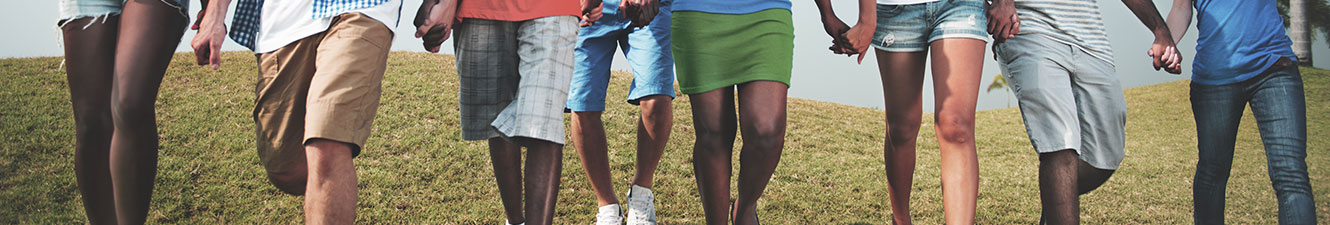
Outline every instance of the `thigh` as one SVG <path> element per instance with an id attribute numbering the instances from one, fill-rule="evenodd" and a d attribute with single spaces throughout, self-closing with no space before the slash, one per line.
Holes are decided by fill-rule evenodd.
<path id="1" fill-rule="evenodd" d="M 317 48 L 315 64 L 316 69 L 310 85 L 306 108 L 305 140 L 319 138 L 352 144 L 353 154 L 358 152 L 368 138 L 381 94 L 381 84 L 386 68 L 388 53 L 393 34 L 385 25 L 361 13 L 348 13 L 336 16 Z"/>
<path id="2" fill-rule="evenodd" d="M 610 79 L 610 71 L 618 41 L 616 37 L 619 32 L 606 24 L 599 23 L 581 28 L 578 34 L 575 51 L 574 72 L 571 81 L 570 90 L 566 108 L 572 111 L 580 112 L 589 111 L 604 111 L 606 92 Z"/>
<path id="3" fill-rule="evenodd" d="M 736 112 L 734 98 L 735 87 L 725 87 L 701 93 L 693 94 L 689 94 L 689 99 L 696 136 L 700 139 L 705 138 L 718 138 L 722 136 L 731 137 L 734 135 L 736 124 Z"/>
<path id="4" fill-rule="evenodd" d="M 256 85 L 256 104 L 252 114 L 256 123 L 257 135 L 258 155 L 266 170 L 271 173 L 281 173 L 305 167 L 304 162 L 305 153 L 303 143 L 307 93 L 315 69 L 316 49 L 324 34 L 317 34 L 289 44 L 272 52 L 262 54 L 258 56 L 260 77 Z"/>
<path id="5" fill-rule="evenodd" d="M 787 96 L 788 86 L 781 82 L 769 81 L 754 81 L 738 85 L 738 112 L 741 132 L 747 137 L 771 137 L 770 135 L 778 136 L 783 138 L 786 126 L 787 112 Z"/>
<path id="6" fill-rule="evenodd" d="M 1080 127 L 1071 85 L 1071 75 L 1068 67 L 1070 56 L 1068 52 L 1072 47 L 1035 34 L 1020 35 L 996 46 L 994 52 L 1004 75 L 1017 98 L 1019 107 L 1031 142 L 1037 152 L 1044 153 L 1080 148 Z"/>
<path id="7" fill-rule="evenodd" d="M 1250 102 L 1251 109 L 1256 120 L 1267 151 L 1267 159 L 1273 162 L 1295 159 L 1300 162 L 1305 156 L 1307 133 L 1304 86 L 1297 66 L 1287 66 L 1283 68 L 1274 69 L 1259 76 L 1260 80 L 1253 89 Z M 1283 162 L 1269 164 L 1275 166 Z"/>
<path id="8" fill-rule="evenodd" d="M 1247 102 L 1249 98 L 1240 84 L 1224 85 L 1208 85 L 1192 82 L 1190 86 L 1190 101 L 1196 126 L 1199 156 L 1202 161 L 1213 159 L 1231 160 L 1237 131 Z"/>
<path id="9" fill-rule="evenodd" d="M 637 99 L 653 95 L 666 95 L 672 98 L 676 96 L 672 86 L 675 81 L 674 66 L 674 58 L 671 50 L 670 39 L 670 18 L 669 5 L 664 5 L 654 20 L 647 27 L 639 28 L 628 34 L 624 53 L 633 71 L 634 77 L 629 91 L 628 102 L 636 104 Z"/>
<path id="10" fill-rule="evenodd" d="M 515 98 L 519 78 L 516 66 L 518 62 L 517 49 L 516 22 L 476 19 L 465 19 L 457 28 L 454 40 L 459 80 L 459 100 L 463 140 L 484 140 L 500 136 L 490 126 L 499 113 L 505 107 Z"/>
<path id="11" fill-rule="evenodd" d="M 1124 95 L 1113 64 L 1107 62 L 1084 53 L 1073 63 L 1076 67 L 1071 78 L 1074 98 L 1077 105 L 1076 109 L 1080 116 L 1081 154 L 1080 158 L 1096 168 L 1108 170 L 1116 169 L 1125 156 L 1125 142 L 1126 108 Z"/>
<path id="12" fill-rule="evenodd" d="M 884 103 L 889 125 L 894 124 L 911 124 L 915 127 L 919 126 L 922 112 L 922 86 L 927 52 L 890 52 L 879 49 L 875 51 L 883 90 Z"/>
<path id="13" fill-rule="evenodd" d="M 986 43 L 982 40 L 963 38 L 950 38 L 931 42 L 932 67 L 935 98 L 935 112 L 941 117 L 942 115 L 967 117 L 972 123 L 982 75 L 983 59 Z"/>
<path id="14" fill-rule="evenodd" d="M 179 8 L 160 1 L 130 1 L 125 3 L 125 8 L 122 14 L 118 40 L 116 47 L 115 75 L 114 100 L 129 105 L 153 105 L 161 80 L 188 23 L 188 18 L 179 12 Z"/>
<path id="15" fill-rule="evenodd" d="M 926 51 L 928 46 L 929 25 L 926 15 L 926 3 L 904 5 L 877 5 L 877 25 L 871 45 L 879 50 L 894 52 L 919 52 Z"/>
<path id="16" fill-rule="evenodd" d="M 502 110 L 491 125 L 501 134 L 511 137 L 525 137 L 548 141 L 557 144 L 563 144 L 565 137 L 562 111 L 566 105 L 567 95 L 573 71 L 573 53 L 578 21 L 575 16 L 550 16 L 520 22 L 517 29 L 517 53 L 520 60 L 516 67 L 520 78 L 514 100 Z"/>

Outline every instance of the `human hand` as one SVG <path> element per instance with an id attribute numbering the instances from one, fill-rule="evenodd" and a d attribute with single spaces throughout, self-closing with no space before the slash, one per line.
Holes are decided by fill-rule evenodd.
<path id="1" fill-rule="evenodd" d="M 1015 10 L 1014 4 L 1012 0 L 994 0 L 987 10 L 988 22 L 988 31 L 993 37 L 995 43 L 1003 43 L 1006 39 L 1013 38 L 1019 33 L 1020 20 Z"/>
<path id="2" fill-rule="evenodd" d="M 200 28 L 200 24 L 205 16 L 205 12 L 207 12 L 207 7 L 209 3 L 209 0 L 200 0 L 201 4 L 204 8 L 200 10 L 195 18 L 195 22 L 192 25 L 190 29 L 193 30 L 199 30 Z"/>
<path id="3" fill-rule="evenodd" d="M 443 42 L 448 39 L 455 21 L 456 5 L 457 1 L 449 0 L 424 0 L 417 13 L 414 23 L 417 28 L 414 36 L 423 39 L 423 47 L 428 51 L 434 53 L 438 52 Z"/>
<path id="4" fill-rule="evenodd" d="M 831 18 L 823 18 L 824 31 L 833 38 L 833 45 L 828 48 L 835 54 L 845 54 L 850 55 L 856 53 L 844 35 L 851 28 L 838 18 L 833 17 Z"/>
<path id="5" fill-rule="evenodd" d="M 630 28 L 644 27 L 650 24 L 659 12 L 660 4 L 660 0 L 621 0 L 619 7 L 620 11 L 624 12 L 625 17 L 630 20 Z"/>
<path id="6" fill-rule="evenodd" d="M 873 34 L 876 28 L 876 22 L 867 22 L 861 21 L 842 35 L 848 41 L 847 44 L 855 52 L 848 55 L 858 54 L 859 56 L 857 61 L 861 64 L 867 52 L 873 37 Z"/>
<path id="7" fill-rule="evenodd" d="M 197 33 L 191 41 L 190 44 L 194 50 L 197 65 L 209 65 L 213 69 L 219 69 L 221 61 L 220 52 L 220 48 L 226 39 L 227 29 L 224 20 L 226 5 L 219 6 L 206 6 L 203 11 L 211 11 L 206 13 L 200 11 L 200 16 L 197 23 L 198 29 Z"/>
<path id="8" fill-rule="evenodd" d="M 1156 71 L 1163 69 L 1168 73 L 1177 74 L 1181 74 L 1181 69 L 1182 55 L 1176 48 L 1175 44 L 1171 37 L 1166 37 L 1169 35 L 1157 35 L 1157 37 L 1152 45 L 1151 49 L 1146 54 L 1153 58 L 1152 62 L 1153 66 Z"/>
<path id="9" fill-rule="evenodd" d="M 582 12 L 580 16 L 581 21 L 578 26 L 584 27 L 592 25 L 603 16 L 603 2 L 600 0 L 581 0 Z"/>

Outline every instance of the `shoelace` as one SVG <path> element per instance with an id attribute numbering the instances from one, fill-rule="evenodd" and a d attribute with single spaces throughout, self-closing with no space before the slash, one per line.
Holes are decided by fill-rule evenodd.
<path id="1" fill-rule="evenodd" d="M 655 222 L 654 213 L 653 196 L 649 194 L 645 195 L 639 194 L 635 196 L 629 195 L 629 217 L 634 221 L 646 221 Z"/>

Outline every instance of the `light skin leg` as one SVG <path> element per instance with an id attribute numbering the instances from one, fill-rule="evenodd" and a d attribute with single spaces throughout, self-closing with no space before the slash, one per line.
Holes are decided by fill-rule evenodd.
<path id="1" fill-rule="evenodd" d="M 356 173 L 352 159 L 351 144 L 322 139 L 315 139 L 309 141 L 305 146 L 308 170 L 304 207 L 306 224 L 353 224 L 355 219 L 355 208 L 357 200 L 357 180 Z"/>
<path id="2" fill-rule="evenodd" d="M 619 203 L 613 188 L 607 150 L 607 143 L 603 123 L 601 119 L 602 112 L 596 111 L 574 112 L 572 116 L 572 135 L 574 146 L 580 159 L 582 166 L 590 181 L 598 202 L 598 206 L 602 206 Z"/>
<path id="3" fill-rule="evenodd" d="M 648 188 L 652 188 L 654 184 L 654 175 L 669 139 L 673 122 L 672 98 L 665 95 L 652 95 L 639 99 L 640 111 L 637 127 L 637 152 L 635 174 L 632 180 L 633 184 Z"/>
<path id="4" fill-rule="evenodd" d="M 938 40 L 931 43 L 935 104 L 935 127 L 940 149 L 944 213 L 947 224 L 974 224 L 979 177 L 977 156 L 974 138 L 974 123 L 975 108 L 981 76 L 986 41 L 964 38 Z"/>
<path id="5" fill-rule="evenodd" d="M 122 224 L 141 224 L 146 220 L 156 172 L 158 140 L 154 106 L 160 84 L 170 60 L 188 22 L 177 9 L 159 1 L 127 1 L 122 12 L 119 36 L 116 48 L 115 79 L 111 93 L 111 115 L 115 126 L 110 145 L 110 169 L 116 202 L 117 220 Z"/>

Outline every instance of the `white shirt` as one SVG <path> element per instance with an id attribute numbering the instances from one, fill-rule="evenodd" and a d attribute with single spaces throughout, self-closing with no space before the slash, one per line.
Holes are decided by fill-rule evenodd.
<path id="1" fill-rule="evenodd" d="M 267 0 L 262 7 L 260 26 L 254 53 L 260 54 L 274 51 L 291 43 L 318 33 L 326 31 L 331 25 L 332 17 L 318 18 L 313 17 L 314 0 Z M 399 19 L 402 0 L 390 0 L 380 5 L 361 9 L 352 10 L 348 13 L 362 13 L 382 23 L 392 31 Z"/>

